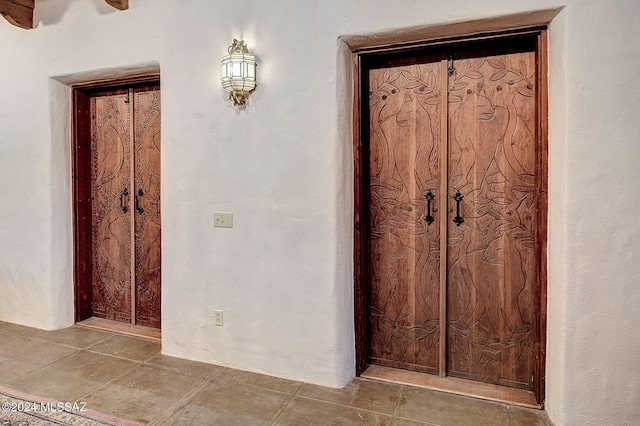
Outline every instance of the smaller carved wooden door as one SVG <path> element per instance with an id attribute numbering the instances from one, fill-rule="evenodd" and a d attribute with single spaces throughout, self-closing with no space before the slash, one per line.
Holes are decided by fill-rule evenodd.
<path id="1" fill-rule="evenodd" d="M 90 240 L 84 239 L 85 244 L 77 244 L 77 250 L 86 249 L 83 253 L 76 253 L 76 259 L 90 257 L 83 265 L 91 269 L 76 279 L 90 281 L 89 295 L 84 294 L 84 299 L 76 302 L 82 307 L 77 315 L 78 320 L 91 316 L 156 328 L 160 328 L 160 262 L 161 258 L 160 247 L 161 228 L 160 213 L 160 91 L 157 85 L 98 91 L 77 96 L 77 108 L 84 104 L 90 115 L 88 125 L 76 118 L 76 125 L 89 127 L 86 132 L 76 129 L 77 135 L 87 137 L 89 141 L 77 136 L 77 145 L 84 145 L 90 151 L 79 159 L 82 146 L 76 149 L 75 169 L 77 174 L 83 169 L 90 175 L 83 178 L 85 189 L 76 182 L 77 203 L 81 205 L 83 192 L 90 196 L 90 219 L 85 218 L 84 225 L 90 233 Z M 81 288 L 77 297 L 83 297 Z M 82 227 L 81 221 L 75 226 Z"/>

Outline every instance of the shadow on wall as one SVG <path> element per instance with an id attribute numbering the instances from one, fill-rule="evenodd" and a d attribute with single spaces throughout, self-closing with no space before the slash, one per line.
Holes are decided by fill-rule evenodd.
<path id="1" fill-rule="evenodd" d="M 34 28 L 38 28 L 42 24 L 43 26 L 54 25 L 61 22 L 70 5 L 75 2 L 85 2 L 90 1 L 94 6 L 99 15 L 104 15 L 119 12 L 117 9 L 111 6 L 104 0 L 36 0 L 36 3 L 34 11 Z M 130 3 L 130 9 L 132 6 Z"/>

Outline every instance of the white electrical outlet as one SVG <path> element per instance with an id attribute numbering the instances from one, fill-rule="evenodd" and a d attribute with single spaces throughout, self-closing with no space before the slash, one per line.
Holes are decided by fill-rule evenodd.
<path id="1" fill-rule="evenodd" d="M 229 212 L 214 212 L 214 227 L 229 228 L 233 228 L 233 213 Z"/>
<path id="2" fill-rule="evenodd" d="M 223 326 L 223 311 L 221 310 L 216 310 L 214 311 L 215 319 L 215 325 L 218 326 Z"/>

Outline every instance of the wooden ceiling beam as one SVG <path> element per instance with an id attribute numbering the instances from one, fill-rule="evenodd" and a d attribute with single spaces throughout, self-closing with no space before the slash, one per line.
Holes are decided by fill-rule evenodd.
<path id="1" fill-rule="evenodd" d="M 28 29 L 33 29 L 33 13 L 35 6 L 35 0 L 0 0 L 0 14 L 10 23 L 21 28 Z M 105 0 L 109 5 L 119 10 L 125 10 L 129 8 L 129 0 Z"/>
<path id="2" fill-rule="evenodd" d="M 10 23 L 24 29 L 33 29 L 33 11 L 35 7 L 35 0 L 0 0 L 0 14 Z"/>
<path id="3" fill-rule="evenodd" d="M 129 0 L 105 0 L 108 4 L 117 9 L 121 10 L 125 10 L 129 8 Z"/>

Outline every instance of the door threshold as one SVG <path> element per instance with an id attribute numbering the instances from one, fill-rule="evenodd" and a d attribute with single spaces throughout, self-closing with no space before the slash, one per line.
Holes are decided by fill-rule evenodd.
<path id="1" fill-rule="evenodd" d="M 368 379 L 410 386 L 492 401 L 523 407 L 537 409 L 543 409 L 537 402 L 532 392 L 498 385 L 467 380 L 451 377 L 441 377 L 429 374 L 375 365 L 369 365 L 360 377 Z"/>
<path id="2" fill-rule="evenodd" d="M 121 334 L 149 339 L 157 341 L 161 341 L 161 330 L 154 328 L 115 321 L 96 317 L 91 317 L 75 324 L 77 325 L 90 328 L 109 331 Z"/>

